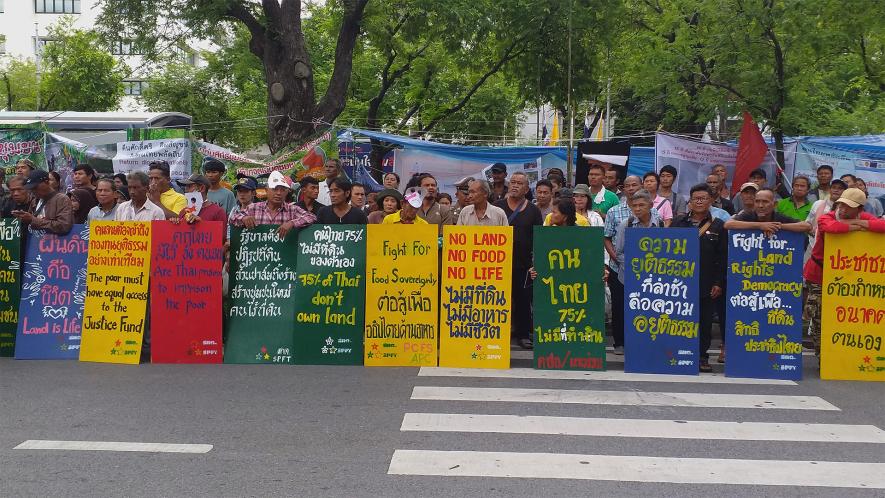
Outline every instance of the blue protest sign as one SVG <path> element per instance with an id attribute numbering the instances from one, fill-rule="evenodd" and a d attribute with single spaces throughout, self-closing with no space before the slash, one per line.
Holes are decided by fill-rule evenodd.
<path id="1" fill-rule="evenodd" d="M 28 240 L 25 259 L 22 267 L 23 279 L 15 353 L 15 359 L 77 359 L 79 355 L 81 334 L 81 324 L 86 287 L 86 268 L 89 232 L 88 225 L 74 225 L 70 232 L 63 236 L 46 233 L 32 235 Z"/>
<path id="2" fill-rule="evenodd" d="M 696 229 L 668 228 L 626 228 L 624 264 L 621 271 L 624 281 L 625 323 L 625 372 L 698 375 L 699 371 L 699 298 L 698 294 L 700 265 L 698 234 Z"/>
<path id="3" fill-rule="evenodd" d="M 729 234 L 729 255 L 727 273 L 727 303 L 725 332 L 728 355 L 725 370 L 726 376 L 800 380 L 802 376 L 802 295 L 803 281 L 802 272 L 805 234 L 783 231 L 766 238 L 760 230 L 731 230 Z"/>

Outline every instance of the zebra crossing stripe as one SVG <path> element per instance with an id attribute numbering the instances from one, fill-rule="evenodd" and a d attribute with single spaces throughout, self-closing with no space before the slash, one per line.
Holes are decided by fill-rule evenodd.
<path id="1" fill-rule="evenodd" d="M 387 474 L 402 475 L 464 477 L 488 477 L 597 480 L 666 483 L 792 486 L 806 487 L 810 486 L 875 489 L 885 489 L 885 464 L 881 463 L 686 458 L 538 453 L 411 450 L 395 450 Z"/>
<path id="2" fill-rule="evenodd" d="M 720 421 L 666 420 L 503 415 L 485 414 L 406 413 L 401 426 L 401 431 L 531 434 L 582 436 L 715 440 L 736 440 L 845 443 L 870 443 L 885 444 L 885 431 L 871 425 L 737 422 Z"/>
<path id="3" fill-rule="evenodd" d="M 567 370 L 538 370 L 527 368 L 517 368 L 504 370 L 496 369 L 481 369 L 430 367 L 421 367 L 417 376 L 432 377 L 460 377 L 567 380 L 615 381 L 632 382 L 692 383 L 711 384 L 772 385 L 797 386 L 796 382 L 789 380 L 726 377 L 717 373 L 708 373 L 695 376 L 691 375 L 676 375 L 627 373 L 620 371 L 589 371 Z"/>
<path id="4" fill-rule="evenodd" d="M 819 410 L 841 411 L 837 407 L 817 396 L 798 396 L 661 392 L 544 389 L 447 387 L 436 386 L 414 386 L 411 399 L 416 400 L 429 400 L 495 402 L 553 403 L 574 404 L 648 406 L 694 407 L 705 408 L 741 408 Z"/>

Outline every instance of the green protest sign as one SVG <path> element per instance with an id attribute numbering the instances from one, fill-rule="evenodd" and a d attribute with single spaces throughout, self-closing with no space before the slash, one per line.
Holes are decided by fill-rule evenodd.
<path id="1" fill-rule="evenodd" d="M 46 169 L 46 163 L 44 147 L 44 132 L 38 129 L 20 128 L 6 128 L 10 125 L 4 125 L 0 132 L 0 165 L 5 171 L 7 175 L 11 175 L 18 161 L 22 159 L 31 159 L 38 169 Z"/>
<path id="2" fill-rule="evenodd" d="M 365 302 L 366 227 L 359 225 L 314 225 L 304 229 L 299 233 L 298 252 L 298 278 L 295 288 L 295 364 L 334 364 L 363 365 L 363 349 Z"/>
<path id="3" fill-rule="evenodd" d="M 284 240 L 279 239 L 276 225 L 261 225 L 253 229 L 232 228 L 230 240 L 230 306 L 225 311 L 225 340 L 224 363 L 293 363 L 294 335 L 294 325 L 292 319 L 295 295 L 294 291 L 297 236 L 290 232 Z"/>
<path id="4" fill-rule="evenodd" d="M 537 276 L 533 282 L 534 342 L 534 367 L 541 369 L 564 369 L 603 370 L 605 366 L 605 327 L 603 265 L 603 235 L 600 227 L 534 227 L 533 245 L 534 263 Z"/>
<path id="5" fill-rule="evenodd" d="M 10 218 L 0 218 L 0 356 L 13 357 L 15 340 L 18 324 L 18 313 L 21 289 L 20 268 L 20 223 L 18 219 Z"/>

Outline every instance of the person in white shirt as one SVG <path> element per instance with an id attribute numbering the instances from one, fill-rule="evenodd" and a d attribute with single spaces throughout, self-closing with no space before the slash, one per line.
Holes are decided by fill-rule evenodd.
<path id="1" fill-rule="evenodd" d="M 165 220 L 165 215 L 163 210 L 148 199 L 149 178 L 144 172 L 130 172 L 127 178 L 129 189 L 130 200 L 122 203 L 118 206 L 115 217 L 115 221 L 142 221 Z"/>
<path id="2" fill-rule="evenodd" d="M 330 158 L 324 164 L 325 181 L 319 183 L 319 193 L 316 201 L 325 206 L 331 205 L 331 200 L 329 192 L 331 183 L 333 180 L 341 174 L 341 163 L 339 159 L 335 158 Z"/>

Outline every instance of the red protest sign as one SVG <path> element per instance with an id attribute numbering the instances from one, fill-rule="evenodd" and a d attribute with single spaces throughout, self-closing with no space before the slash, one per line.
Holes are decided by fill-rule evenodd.
<path id="1" fill-rule="evenodd" d="M 155 363 L 222 363 L 222 271 L 224 260 L 223 238 L 224 228 L 222 222 L 203 221 L 192 225 L 184 223 L 177 225 L 164 221 L 154 221 L 152 229 L 151 319 L 150 327 L 151 341 L 151 361 Z"/>

